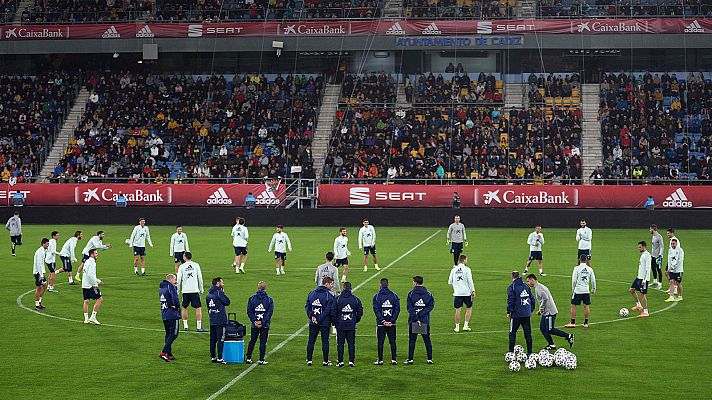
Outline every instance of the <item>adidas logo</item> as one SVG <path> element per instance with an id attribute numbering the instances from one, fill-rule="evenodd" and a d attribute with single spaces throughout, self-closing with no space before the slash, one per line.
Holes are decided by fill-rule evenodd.
<path id="1" fill-rule="evenodd" d="M 442 33 L 434 22 L 433 22 L 427 26 L 422 32 L 423 35 L 439 35 Z"/>
<path id="2" fill-rule="evenodd" d="M 391 27 L 386 30 L 385 34 L 388 35 L 403 35 L 406 33 L 404 29 L 403 30 L 399 22 L 395 22 Z"/>
<path id="3" fill-rule="evenodd" d="M 102 35 L 102 38 L 106 39 L 111 38 L 120 38 L 121 36 L 113 24 L 112 26 L 105 31 Z"/>
<path id="4" fill-rule="evenodd" d="M 255 311 L 260 312 L 265 312 L 266 310 L 262 303 L 260 303 L 255 309 Z"/>
<path id="5" fill-rule="evenodd" d="M 389 300 L 385 300 L 387 301 L 383 302 L 382 307 L 387 308 L 393 307 Z"/>
<path id="6" fill-rule="evenodd" d="M 687 197 L 681 188 L 677 188 L 670 196 L 668 196 L 662 204 L 664 207 L 677 208 L 693 208 L 693 203 Z"/>
<path id="7" fill-rule="evenodd" d="M 166 300 L 164 295 L 162 294 L 161 293 L 160 300 L 161 302 L 165 302 Z"/>
<path id="8" fill-rule="evenodd" d="M 321 301 L 317 298 L 313 303 L 312 301 L 312 305 L 315 306 L 321 307 L 323 305 L 319 302 Z"/>
<path id="9" fill-rule="evenodd" d="M 422 299 L 422 298 L 418 300 L 415 304 L 416 307 L 425 307 L 425 305 Z"/>
<path id="10" fill-rule="evenodd" d="M 265 190 L 256 197 L 256 204 L 261 205 L 279 205 L 280 201 L 275 195 L 272 191 L 266 190 Z"/>
<path id="11" fill-rule="evenodd" d="M 208 304 L 209 309 L 210 308 L 214 308 L 215 306 L 215 304 L 213 300 L 211 299 Z"/>
<path id="12" fill-rule="evenodd" d="M 523 290 L 520 295 L 520 297 L 529 297 L 529 295 L 526 290 Z"/>
<path id="13" fill-rule="evenodd" d="M 232 204 L 232 200 L 226 193 L 223 187 L 219 187 L 212 195 L 210 195 L 206 202 L 208 204 L 213 204 L 211 205 L 220 204 Z"/>
<path id="14" fill-rule="evenodd" d="M 353 310 L 350 306 L 350 304 L 347 304 L 343 309 L 342 307 L 342 312 L 347 313 L 353 312 Z"/>
<path id="15" fill-rule="evenodd" d="M 705 33 L 705 29 L 701 26 L 697 20 L 694 20 L 693 22 L 686 26 L 685 27 L 684 32 L 687 33 Z"/>
<path id="16" fill-rule="evenodd" d="M 135 36 L 138 38 L 151 38 L 155 37 L 154 33 L 153 33 L 148 25 L 144 25 L 144 27 L 137 32 Z"/>

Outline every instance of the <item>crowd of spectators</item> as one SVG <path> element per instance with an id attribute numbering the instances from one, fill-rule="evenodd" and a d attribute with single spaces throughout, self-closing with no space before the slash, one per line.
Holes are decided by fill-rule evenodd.
<path id="1" fill-rule="evenodd" d="M 125 71 L 88 74 L 86 84 L 91 93 L 83 120 L 75 133 L 75 138 L 66 150 L 64 158 L 56 167 L 52 178 L 73 181 L 85 181 L 93 177 L 141 182 L 173 182 L 188 178 L 205 179 L 216 182 L 239 182 L 249 178 L 262 178 L 268 176 L 290 176 L 291 166 L 301 166 L 306 177 L 312 173 L 311 140 L 323 86 L 321 77 L 293 76 L 277 76 L 271 80 L 263 75 L 236 75 L 230 82 L 223 76 L 166 76 Z"/>
<path id="2" fill-rule="evenodd" d="M 532 73 L 527 77 L 529 102 L 537 104 L 544 103 L 546 98 L 567 97 L 580 97 L 580 84 L 579 75 L 575 73 L 570 75 L 566 74 L 549 74 L 545 79 L 544 74 L 537 75 Z"/>
<path id="3" fill-rule="evenodd" d="M 505 115 L 500 108 L 459 105 L 454 107 L 431 107 L 402 110 L 374 107 L 348 108 L 337 113 L 329 154 L 325 162 L 323 178 L 331 182 L 362 182 L 381 180 L 397 182 L 440 183 L 453 180 L 463 180 L 496 183 L 530 183 L 535 181 L 569 184 L 581 182 L 581 155 L 580 151 L 581 111 L 554 111 L 553 118 L 547 119 L 542 108 L 524 109 L 512 109 Z"/>
<path id="4" fill-rule="evenodd" d="M 354 105 L 371 104 L 394 104 L 396 101 L 396 80 L 392 75 L 382 72 L 378 74 L 372 72 L 361 75 L 347 74 L 343 80 L 340 102 Z"/>
<path id="5" fill-rule="evenodd" d="M 636 182 L 645 180 L 712 179 L 712 165 L 710 157 L 712 147 L 712 124 L 709 117 L 712 106 L 712 81 L 701 73 L 690 73 L 685 77 L 665 72 L 661 74 L 647 72 L 638 74 L 612 73 L 603 74 L 600 93 L 601 125 L 604 163 L 592 178 L 619 180 Z"/>
<path id="6" fill-rule="evenodd" d="M 515 18 L 514 7 L 516 1 L 512 0 L 508 1 L 492 0 L 404 0 L 404 17 L 409 18 L 464 19 L 480 19 Z"/>
<path id="7" fill-rule="evenodd" d="M 90 0 L 86 1 L 64 0 L 36 0 L 34 6 L 23 12 L 22 21 L 26 23 L 77 23 L 126 21 L 185 22 L 259 21 L 293 19 L 306 20 L 315 19 L 376 18 L 382 16 L 383 0 L 223 0 L 176 0 L 157 2 L 153 0 Z"/>
<path id="8" fill-rule="evenodd" d="M 43 73 L 33 77 L 25 76 L 0 76 L 0 144 L 0 176 L 3 182 L 17 183 L 30 182 L 37 174 L 52 145 L 55 135 L 60 128 L 67 108 L 76 94 L 75 77 L 61 72 Z"/>
<path id="9" fill-rule="evenodd" d="M 487 75 L 481 72 L 476 79 L 471 79 L 467 73 L 458 72 L 453 74 L 448 74 L 446 79 L 441 73 L 436 76 L 432 73 L 419 75 L 414 83 L 408 82 L 405 89 L 407 103 L 428 104 L 453 103 L 503 103 L 502 81 L 498 81 L 491 73 Z"/>
<path id="10" fill-rule="evenodd" d="M 679 17 L 688 16 L 712 16 L 712 4 L 705 0 L 573 0 L 538 0 L 537 16 L 541 18 L 572 17 L 624 17 L 641 18 L 661 16 L 675 16 Z"/>

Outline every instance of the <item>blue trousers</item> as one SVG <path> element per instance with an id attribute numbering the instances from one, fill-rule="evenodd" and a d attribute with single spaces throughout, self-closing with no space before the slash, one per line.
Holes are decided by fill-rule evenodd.
<path id="1" fill-rule="evenodd" d="M 513 353 L 515 344 L 517 332 L 520 326 L 522 327 L 524 334 L 527 346 L 527 354 L 532 354 L 532 339 L 531 330 L 530 317 L 514 317 L 510 320 L 509 343 L 509 351 Z"/>
<path id="2" fill-rule="evenodd" d="M 540 330 L 549 345 L 554 345 L 552 335 L 559 336 L 564 338 L 568 338 L 569 334 L 560 330 L 555 327 L 556 314 L 553 315 L 543 316 L 540 323 Z"/>
<path id="3" fill-rule="evenodd" d="M 355 362 L 355 330 L 337 330 L 337 362 L 343 362 L 344 354 L 344 350 L 345 342 L 348 342 L 349 362 Z"/>
<path id="4" fill-rule="evenodd" d="M 321 335 L 322 349 L 323 357 L 323 361 L 325 362 L 329 361 L 329 335 L 330 325 L 322 326 L 316 325 L 309 323 L 309 334 L 307 348 L 307 360 L 312 361 L 313 353 L 317 336 Z"/>
<path id="5" fill-rule="evenodd" d="M 178 335 L 179 331 L 179 319 L 173 319 L 171 320 L 163 320 L 165 332 L 165 339 L 164 346 L 162 352 L 172 356 L 172 344 L 176 339 Z"/>
<path id="6" fill-rule="evenodd" d="M 265 357 L 267 341 L 268 341 L 269 329 L 268 327 L 256 328 L 253 324 L 251 331 L 250 340 L 248 344 L 247 354 L 246 355 L 247 359 L 251 359 L 252 355 L 258 336 L 260 340 L 259 349 L 260 356 L 259 360 L 264 361 Z"/>
<path id="7" fill-rule="evenodd" d="M 222 359 L 223 352 L 225 339 L 225 325 L 210 325 L 210 353 L 212 358 Z M 216 348 L 217 350 L 217 358 L 216 355 Z"/>

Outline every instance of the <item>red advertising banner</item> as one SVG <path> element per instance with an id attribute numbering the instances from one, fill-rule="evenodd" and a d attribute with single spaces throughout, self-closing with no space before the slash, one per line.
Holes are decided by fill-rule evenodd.
<path id="1" fill-rule="evenodd" d="M 650 18 L 646 19 L 589 19 L 567 20 L 482 20 L 478 21 L 414 20 L 366 21 L 350 22 L 346 21 L 320 22 L 258 22 L 174 24 L 89 24 L 0 26 L 0 40 L 16 41 L 21 40 L 121 39 L 150 38 L 199 38 L 280 36 L 307 37 L 359 36 L 376 35 L 411 36 L 469 35 L 583 34 L 707 34 L 712 33 L 712 19 L 672 18 Z"/>
<path id="2" fill-rule="evenodd" d="M 283 184 L 273 190 L 265 184 L 187 184 L 165 185 L 141 184 L 19 184 L 12 186 L 3 183 L 0 187 L 0 204 L 10 205 L 12 194 L 19 190 L 25 198 L 25 204 L 29 206 L 110 206 L 115 204 L 119 194 L 123 194 L 127 199 L 129 206 L 242 206 L 248 194 L 252 193 L 256 199 L 256 206 L 273 207 L 283 203 L 286 197 L 286 191 Z"/>
<path id="3" fill-rule="evenodd" d="M 712 187 L 704 186 L 527 186 L 482 185 L 478 186 L 418 185 L 340 185 L 320 185 L 318 191 L 318 207 L 451 207 L 454 192 L 458 193 L 463 208 L 609 208 L 613 209 L 630 208 L 642 208 L 649 196 L 653 196 L 657 208 L 670 209 L 712 208 Z"/>

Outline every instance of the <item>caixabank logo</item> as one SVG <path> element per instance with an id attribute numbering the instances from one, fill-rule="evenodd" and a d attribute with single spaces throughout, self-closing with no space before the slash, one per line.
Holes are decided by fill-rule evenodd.
<path id="1" fill-rule="evenodd" d="M 486 207 L 515 207 L 538 206 L 542 205 L 549 206 L 578 206 L 578 189 L 544 190 L 518 189 L 504 189 L 486 190 L 475 189 L 475 206 Z"/>

